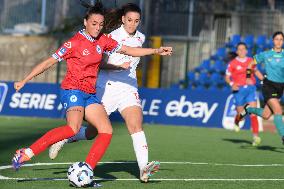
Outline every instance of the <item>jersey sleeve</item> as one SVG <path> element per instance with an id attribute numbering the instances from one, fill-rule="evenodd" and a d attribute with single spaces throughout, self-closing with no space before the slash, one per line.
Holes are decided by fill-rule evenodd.
<path id="1" fill-rule="evenodd" d="M 66 42 L 60 47 L 60 48 L 56 50 L 54 54 L 51 56 L 60 62 L 61 61 L 64 59 L 65 60 L 72 57 L 74 53 L 74 42 L 70 40 Z"/>
<path id="2" fill-rule="evenodd" d="M 257 54 L 253 57 L 254 59 L 254 61 L 257 65 L 259 63 L 263 63 L 265 59 L 265 52 L 260 52 L 262 53 Z"/>
<path id="3" fill-rule="evenodd" d="M 227 76 L 231 76 L 232 74 L 233 69 L 232 62 L 233 61 L 229 62 L 226 70 L 226 74 Z"/>
<path id="4" fill-rule="evenodd" d="M 111 54 L 116 52 L 121 49 L 122 45 L 122 44 L 119 43 L 111 37 L 111 34 L 104 34 L 104 41 L 106 45 L 105 46 L 104 51 L 106 51 L 106 54 L 110 55 Z"/>

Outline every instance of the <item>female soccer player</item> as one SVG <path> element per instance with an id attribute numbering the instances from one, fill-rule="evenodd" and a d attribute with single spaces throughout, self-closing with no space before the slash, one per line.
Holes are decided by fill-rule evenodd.
<path id="1" fill-rule="evenodd" d="M 235 120 L 235 130 L 239 132 L 239 122 L 238 118 L 239 114 L 243 111 L 243 106 L 248 102 L 252 108 L 257 106 L 256 99 L 256 88 L 255 83 L 256 81 L 254 75 L 250 75 L 251 82 L 247 83 L 246 73 L 249 63 L 254 59 L 247 57 L 247 47 L 245 43 L 241 42 L 237 45 L 237 52 L 236 52 L 238 56 L 231 61 L 228 65 L 226 72 L 226 78 L 225 76 L 226 81 L 232 88 L 232 90 L 235 101 L 237 113 L 238 113 Z M 250 116 L 253 136 L 253 140 L 252 145 L 257 146 L 261 143 L 261 139 L 259 136 L 259 132 L 257 116 L 253 115 Z M 254 74 L 261 80 L 263 80 L 263 76 L 254 66 Z"/>
<path id="2" fill-rule="evenodd" d="M 139 57 L 133 57 L 117 53 L 111 53 L 108 58 L 107 64 L 103 64 L 101 68 L 107 68 L 100 70 L 96 86 L 97 96 L 102 103 L 108 115 L 117 110 L 119 111 L 125 121 L 127 127 L 132 139 L 135 153 L 140 171 L 140 180 L 143 182 L 147 182 L 149 177 L 159 169 L 159 161 L 153 161 L 148 164 L 148 147 L 142 125 L 143 119 L 142 109 L 137 87 L 136 68 L 140 59 Z M 140 22 L 141 14 L 141 10 L 136 4 L 128 3 L 118 10 L 117 11 L 122 22 L 120 27 L 110 33 L 113 39 L 124 45 L 135 47 L 141 47 L 145 40 L 145 36 L 137 30 L 137 28 Z M 51 146 L 49 152 L 50 159 L 55 159 L 59 151 L 65 143 L 74 141 L 92 139 L 96 136 L 95 134 L 94 127 L 89 126 L 88 128 L 82 127 L 77 135 L 68 139 L 63 140 Z M 110 69 L 113 65 L 122 64 L 125 62 L 130 62 L 130 68 L 123 70 Z M 116 23 L 113 19 L 111 23 Z"/>
<path id="3" fill-rule="evenodd" d="M 82 124 L 83 117 L 92 125 L 96 127 L 98 135 L 92 146 L 88 155 L 85 161 L 94 169 L 97 163 L 101 158 L 105 152 L 112 138 L 112 128 L 109 120 L 104 108 L 100 103 L 96 96 L 96 91 L 93 87 L 96 83 L 100 63 L 102 59 L 102 53 L 107 50 L 111 54 L 116 52 L 136 57 L 141 56 L 154 54 L 167 55 L 171 55 L 172 51 L 172 47 L 160 47 L 159 49 L 145 48 L 138 48 L 126 46 L 120 44 L 109 36 L 101 33 L 104 23 L 104 12 L 102 4 L 98 3 L 94 6 L 89 8 L 84 19 L 85 29 L 80 31 L 58 49 L 52 56 L 36 66 L 28 76 L 19 82 L 15 82 L 14 86 L 17 92 L 30 80 L 43 72 L 59 61 L 65 59 L 67 63 L 67 72 L 61 86 L 61 101 L 66 111 L 67 125 L 58 127 L 49 131 L 29 147 L 18 150 L 12 160 L 13 166 L 16 170 L 20 168 L 23 163 L 29 160 L 34 156 L 39 154 L 51 145 L 61 140 L 74 136 L 79 130 Z"/>
<path id="4" fill-rule="evenodd" d="M 253 65 L 260 63 L 264 63 L 265 66 L 266 76 L 263 81 L 262 92 L 264 99 L 265 104 L 264 108 L 259 108 L 251 107 L 249 104 L 245 105 L 244 110 L 241 114 L 241 118 L 248 114 L 254 114 L 260 116 L 265 119 L 269 119 L 272 114 L 274 114 L 274 123 L 276 127 L 278 132 L 282 138 L 282 142 L 284 145 L 284 124 L 282 118 L 282 108 L 280 104 L 280 99 L 283 95 L 284 83 L 284 52 L 282 48 L 284 36 L 283 32 L 279 31 L 274 33 L 272 38 L 274 46 L 271 50 L 260 53 L 254 56 L 254 61 L 250 64 Z M 249 75 L 250 73 L 251 69 L 247 69 Z"/>

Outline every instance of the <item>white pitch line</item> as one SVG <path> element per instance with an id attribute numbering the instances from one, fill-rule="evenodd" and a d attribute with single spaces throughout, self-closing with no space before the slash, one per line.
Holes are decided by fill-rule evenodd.
<path id="1" fill-rule="evenodd" d="M 154 181 L 284 181 L 284 178 L 262 178 L 242 179 L 236 179 L 214 178 L 178 178 L 170 179 L 162 178 L 152 179 L 150 180 Z M 245 167 L 280 167 L 284 166 L 284 164 L 228 164 L 216 163 L 194 162 L 159 162 L 162 164 L 177 164 L 200 165 L 221 166 L 226 166 Z M 0 175 L 0 180 L 51 180 L 58 181 L 63 180 L 67 180 L 69 179 L 59 178 L 13 178 Z M 70 165 L 74 163 L 75 162 L 66 162 L 62 163 L 40 163 L 26 164 L 22 166 L 24 167 L 40 166 L 57 165 Z M 96 180 L 101 181 L 136 181 L 139 180 L 134 178 L 118 179 L 97 178 Z M 99 162 L 99 164 L 135 164 L 138 162 L 130 161 L 127 161 L 123 162 Z M 7 165 L 5 166 L 0 166 L 0 170 L 3 170 L 8 169 L 13 167 L 11 165 Z"/>
<path id="2" fill-rule="evenodd" d="M 280 167 L 284 166 L 284 164 L 241 164 L 223 163 L 219 163 L 193 162 L 159 162 L 162 164 L 181 164 L 186 165 L 184 164 L 195 165 L 202 165 L 221 166 L 225 166 L 242 167 Z M 25 167 L 33 166 L 50 165 L 70 165 L 74 163 L 75 162 L 66 162 L 62 163 L 38 163 L 28 164 L 22 165 Z M 99 162 L 99 164 L 135 164 L 138 162 L 130 161 L 126 161 L 122 162 Z M 11 165 L 7 165 L 5 166 L 0 166 L 0 170 L 9 168 L 13 168 L 12 167 Z"/>

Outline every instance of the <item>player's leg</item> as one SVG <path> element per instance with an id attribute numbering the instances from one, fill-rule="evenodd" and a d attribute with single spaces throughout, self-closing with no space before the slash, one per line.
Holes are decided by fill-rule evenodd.
<path id="1" fill-rule="evenodd" d="M 87 127 L 83 126 L 82 126 L 77 134 L 72 137 L 68 139 L 65 139 L 54 144 L 49 148 L 49 155 L 50 159 L 55 159 L 58 155 L 60 151 L 66 143 L 70 143 L 75 142 L 82 140 L 90 140 L 94 139 L 97 135 L 97 131 L 95 127 L 89 124 Z M 117 101 L 114 96 L 117 96 L 112 94 L 117 91 L 113 86 L 107 86 L 109 90 L 105 90 L 105 89 L 106 88 L 101 86 L 96 88 L 97 94 L 96 92 L 97 99 L 103 103 L 108 115 L 109 115 L 114 111 L 117 109 Z M 105 86 L 104 82 L 102 85 Z"/>
<path id="2" fill-rule="evenodd" d="M 121 112 L 121 114 L 124 119 L 129 132 L 131 136 L 133 142 L 133 146 L 138 164 L 140 172 L 140 180 L 143 182 L 148 182 L 150 176 L 151 176 L 158 171 L 160 164 L 158 161 L 153 161 L 149 163 L 148 162 L 148 147 L 145 134 L 142 127 L 143 118 L 142 111 L 141 107 L 137 106 L 129 106 L 131 107 L 124 108 Z"/>
<path id="3" fill-rule="evenodd" d="M 92 125 L 97 128 L 98 133 L 97 137 L 96 137 L 92 146 L 87 156 L 86 161 L 93 169 L 95 168 L 99 160 L 101 159 L 109 145 L 112 137 L 112 127 L 107 114 L 104 108 L 101 104 L 98 104 L 98 100 L 93 103 L 88 105 L 85 109 L 85 119 Z"/>
<path id="4" fill-rule="evenodd" d="M 251 128 L 253 136 L 253 140 L 252 145 L 255 146 L 259 146 L 261 142 L 261 138 L 259 136 L 259 125 L 258 120 L 256 115 L 252 114 L 250 114 Z M 250 107 L 256 108 L 257 106 L 257 102 L 255 101 L 251 102 L 249 102 Z"/>
<path id="5" fill-rule="evenodd" d="M 75 142 L 82 140 L 90 140 L 94 139 L 97 135 L 98 133 L 95 127 L 94 127 L 90 125 L 86 126 L 82 126 L 77 134 L 67 139 L 64 139 L 51 145 L 49 149 L 49 156 L 51 160 L 55 159 L 58 155 L 60 151 L 66 143 L 70 143 Z"/>
<path id="6" fill-rule="evenodd" d="M 269 99 L 267 103 L 271 107 L 274 114 L 274 123 L 280 136 L 283 137 L 284 135 L 284 124 L 282 118 L 282 108 L 280 104 L 279 99 L 275 98 L 270 98 L 272 99 Z"/>
<path id="7" fill-rule="evenodd" d="M 242 106 L 238 106 L 236 107 L 237 115 L 235 116 L 234 123 L 234 129 L 237 133 L 238 132 L 240 131 L 239 122 L 241 121 L 240 117 L 240 113 L 244 110 L 244 107 Z"/>
<path id="8" fill-rule="evenodd" d="M 274 93 L 278 93 L 277 92 L 274 86 L 273 87 L 273 83 L 270 83 L 269 81 L 265 81 L 262 87 L 262 94 L 264 98 L 265 107 L 263 108 L 250 107 L 249 103 L 244 106 L 244 111 L 239 115 L 241 115 L 241 119 L 245 117 L 248 114 L 254 114 L 261 117 L 265 119 L 269 119 L 269 118 L 272 114 L 273 113 L 271 108 L 270 107 L 267 103 L 270 98 L 274 98 L 273 95 Z"/>
<path id="9" fill-rule="evenodd" d="M 64 126 L 58 127 L 49 131 L 40 138 L 28 148 L 16 151 L 16 153 L 12 161 L 13 167 L 17 170 L 25 161 L 30 160 L 33 156 L 37 155 L 43 151 L 51 145 L 59 141 L 73 136 L 77 133 L 81 126 L 84 114 L 84 110 L 83 103 L 84 105 L 84 100 L 80 92 L 75 91 L 65 91 L 65 98 L 62 99 L 63 105 L 64 103 L 68 106 L 63 107 L 68 110 L 66 112 L 66 116 L 67 124 Z M 76 96 L 76 102 L 74 99 Z"/>
<path id="10" fill-rule="evenodd" d="M 241 87 L 240 87 L 238 91 L 233 91 L 233 95 L 236 107 L 237 115 L 235 116 L 234 125 L 234 130 L 237 132 L 239 132 L 240 128 L 239 126 L 239 122 L 242 120 L 240 116 L 240 113 L 244 110 L 243 107 L 243 106 L 245 103 L 244 98 L 245 100 L 245 88 Z"/>

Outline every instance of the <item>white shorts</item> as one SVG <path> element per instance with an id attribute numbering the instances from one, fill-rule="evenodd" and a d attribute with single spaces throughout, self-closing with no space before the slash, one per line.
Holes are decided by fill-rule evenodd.
<path id="1" fill-rule="evenodd" d="M 120 82 L 108 81 L 105 86 L 104 88 L 101 86 L 97 86 L 96 91 L 97 98 L 101 101 L 108 115 L 117 110 L 121 113 L 125 108 L 132 106 L 137 106 L 142 108 L 141 104 L 141 100 L 140 100 L 137 88 L 132 86 L 123 84 Z"/>

